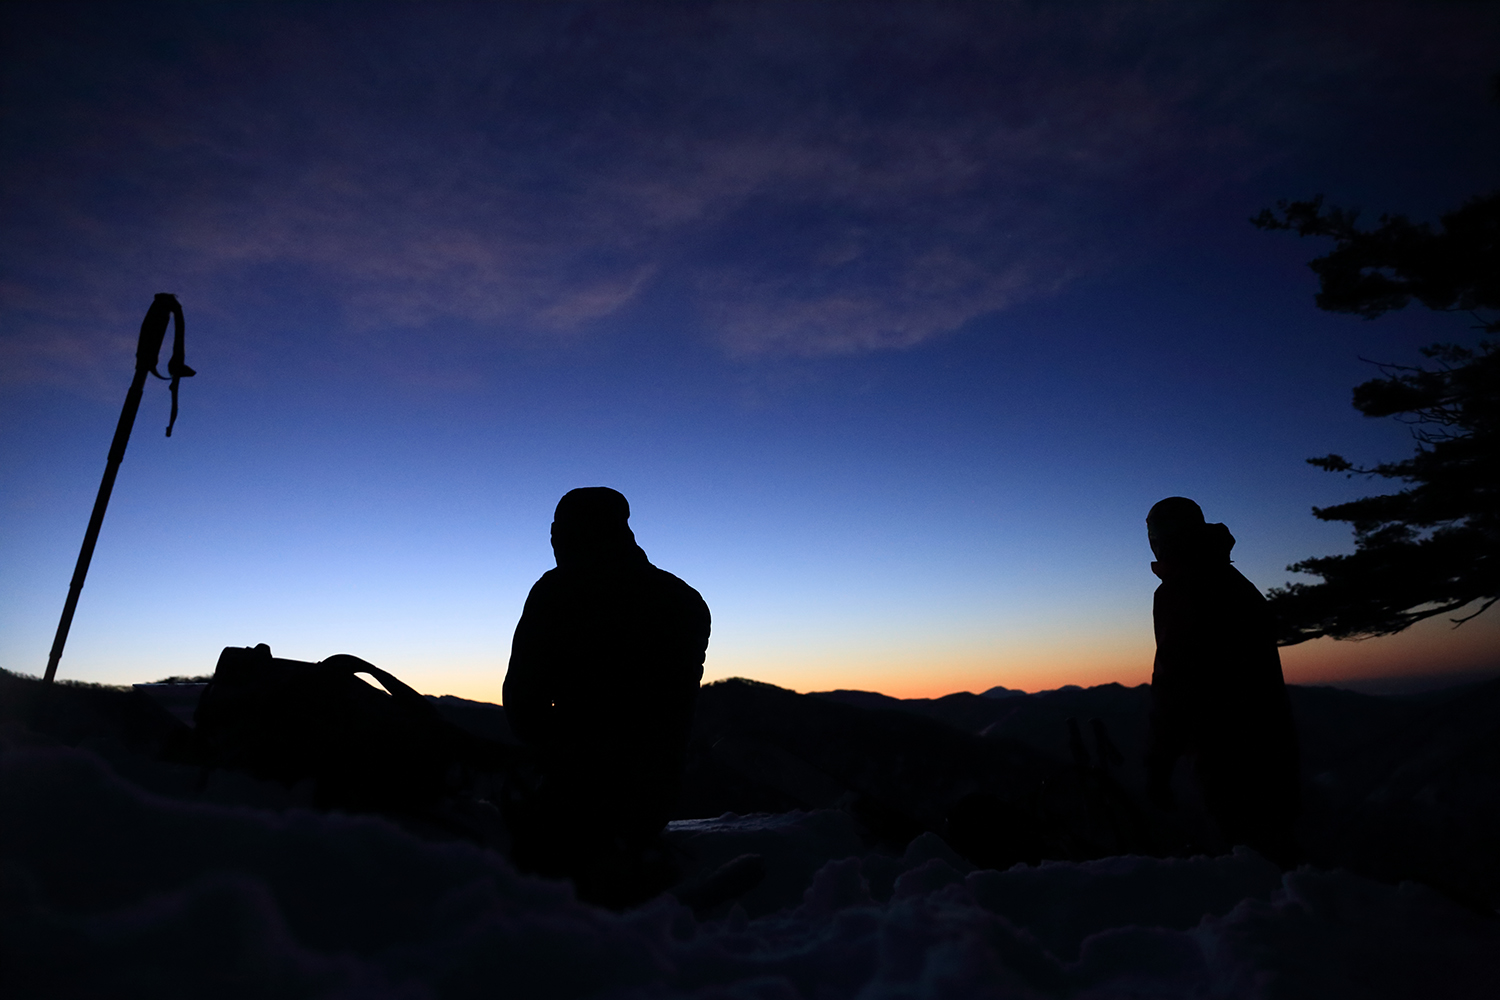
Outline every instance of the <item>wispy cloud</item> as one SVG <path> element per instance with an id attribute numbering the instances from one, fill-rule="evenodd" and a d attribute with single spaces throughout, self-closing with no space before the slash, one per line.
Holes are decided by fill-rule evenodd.
<path id="1" fill-rule="evenodd" d="M 434 6 L 204 9 L 130 21 L 99 9 L 92 28 L 42 17 L 8 53 L 10 152 L 5 156 L 4 335 L 0 366 L 11 380 L 38 381 L 49 367 L 128 352 L 115 330 L 144 294 L 169 288 L 200 302 L 229 302 L 258 282 L 302 282 L 334 300 L 348 329 L 374 331 L 459 320 L 494 337 L 542 337 L 598 325 L 655 292 L 686 295 L 705 335 L 735 356 L 833 354 L 909 347 L 1108 266 L 1123 252 L 1116 240 L 1157 213 L 1209 195 L 1224 178 L 1272 157 L 1299 88 L 1367 66 L 1372 46 L 1324 39 L 1305 26 L 1268 24 L 1249 8 L 1148 5 L 1053 8 L 1026 5 Z"/>

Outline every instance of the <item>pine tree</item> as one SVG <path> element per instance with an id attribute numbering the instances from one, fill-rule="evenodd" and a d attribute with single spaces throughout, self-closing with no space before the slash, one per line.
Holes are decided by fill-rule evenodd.
<path id="1" fill-rule="evenodd" d="M 1431 364 L 1420 366 L 1380 365 L 1382 376 L 1354 388 L 1353 405 L 1368 417 L 1394 417 L 1411 425 L 1417 451 L 1407 459 L 1364 467 L 1333 454 L 1307 461 L 1328 471 L 1390 479 L 1406 484 L 1399 491 L 1312 510 L 1318 519 L 1351 523 L 1355 533 L 1355 553 L 1306 559 L 1287 569 L 1321 578 L 1323 582 L 1271 589 L 1269 598 L 1280 620 L 1283 645 L 1318 637 L 1357 638 L 1396 633 L 1421 620 L 1479 603 L 1478 609 L 1454 622 L 1470 621 L 1500 600 L 1500 344 L 1485 338 L 1500 328 L 1500 192 L 1474 198 L 1442 218 L 1440 229 L 1399 216 L 1382 216 L 1377 228 L 1360 230 L 1356 211 L 1322 207 L 1322 198 L 1280 204 L 1250 220 L 1259 228 L 1335 239 L 1335 249 L 1309 263 L 1319 278 L 1318 308 L 1374 319 L 1415 299 L 1430 309 L 1468 313 L 1482 332 L 1476 348 L 1454 343 L 1435 344 L 1421 351 Z"/>

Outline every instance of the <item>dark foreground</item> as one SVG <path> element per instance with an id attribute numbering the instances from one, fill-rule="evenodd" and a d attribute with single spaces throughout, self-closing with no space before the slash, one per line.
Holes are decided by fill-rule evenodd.
<path id="1" fill-rule="evenodd" d="M 7 996 L 735 997 L 1500 996 L 1500 681 L 1420 697 L 1380 698 L 1327 688 L 1292 688 L 1304 756 L 1303 868 L 1285 875 L 1255 855 L 1219 842 L 1183 774 L 1174 814 L 1146 807 L 1141 759 L 1147 690 L 1114 685 L 999 698 L 965 695 L 915 702 L 850 691 L 804 696 L 752 682 L 722 682 L 702 690 L 680 817 L 668 832 L 688 881 L 745 852 L 765 857 L 765 879 L 734 901 L 695 911 L 669 894 L 620 916 L 576 901 L 569 885 L 519 876 L 504 858 L 503 834 L 408 816 L 351 815 L 313 809 L 314 791 L 168 761 L 182 741 L 194 687 L 115 689 L 62 684 L 46 700 L 33 679 L 0 674 L 0 987 Z M 479 735 L 507 738 L 499 707 L 445 697 L 434 701 L 449 719 Z"/>

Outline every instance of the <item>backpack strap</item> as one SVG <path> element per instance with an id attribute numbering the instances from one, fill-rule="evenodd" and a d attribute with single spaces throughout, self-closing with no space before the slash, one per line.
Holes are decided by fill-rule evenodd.
<path id="1" fill-rule="evenodd" d="M 319 662 L 320 666 L 353 674 L 366 673 L 374 677 L 396 701 L 411 713 L 423 717 L 442 721 L 444 725 L 448 725 L 435 708 L 425 697 L 388 672 L 350 654 L 336 654 Z"/>
<path id="2" fill-rule="evenodd" d="M 317 663 L 318 667 L 352 674 L 365 673 L 375 678 L 407 715 L 421 720 L 438 731 L 465 763 L 486 770 L 504 772 L 514 778 L 517 766 L 529 756 L 522 747 L 505 744 L 492 739 L 476 736 L 447 720 L 431 701 L 393 675 L 352 654 L 336 654 Z"/>

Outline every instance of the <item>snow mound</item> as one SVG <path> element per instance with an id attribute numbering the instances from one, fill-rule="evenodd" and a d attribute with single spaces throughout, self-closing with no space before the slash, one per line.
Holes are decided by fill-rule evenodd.
<path id="1" fill-rule="evenodd" d="M 669 897 L 622 916 L 579 904 L 568 885 L 520 876 L 501 857 L 464 844 L 423 842 L 380 819 L 191 803 L 159 797 L 126 783 L 90 752 L 61 748 L 18 748 L 0 754 L 0 965 L 9 997 L 490 997 L 781 998 L 986 997 L 1488 997 L 1500 995 L 1500 926 L 1416 885 L 1387 886 L 1340 872 L 1301 871 L 1282 877 L 1253 854 L 1174 861 L 1131 857 L 971 873 L 935 835 L 920 837 L 902 858 L 833 856 L 857 846 L 833 814 L 737 817 L 675 825 L 671 835 L 710 862 L 721 853 L 763 849 L 771 866 L 816 866 L 801 898 L 752 918 L 741 904 L 703 923 Z"/>

